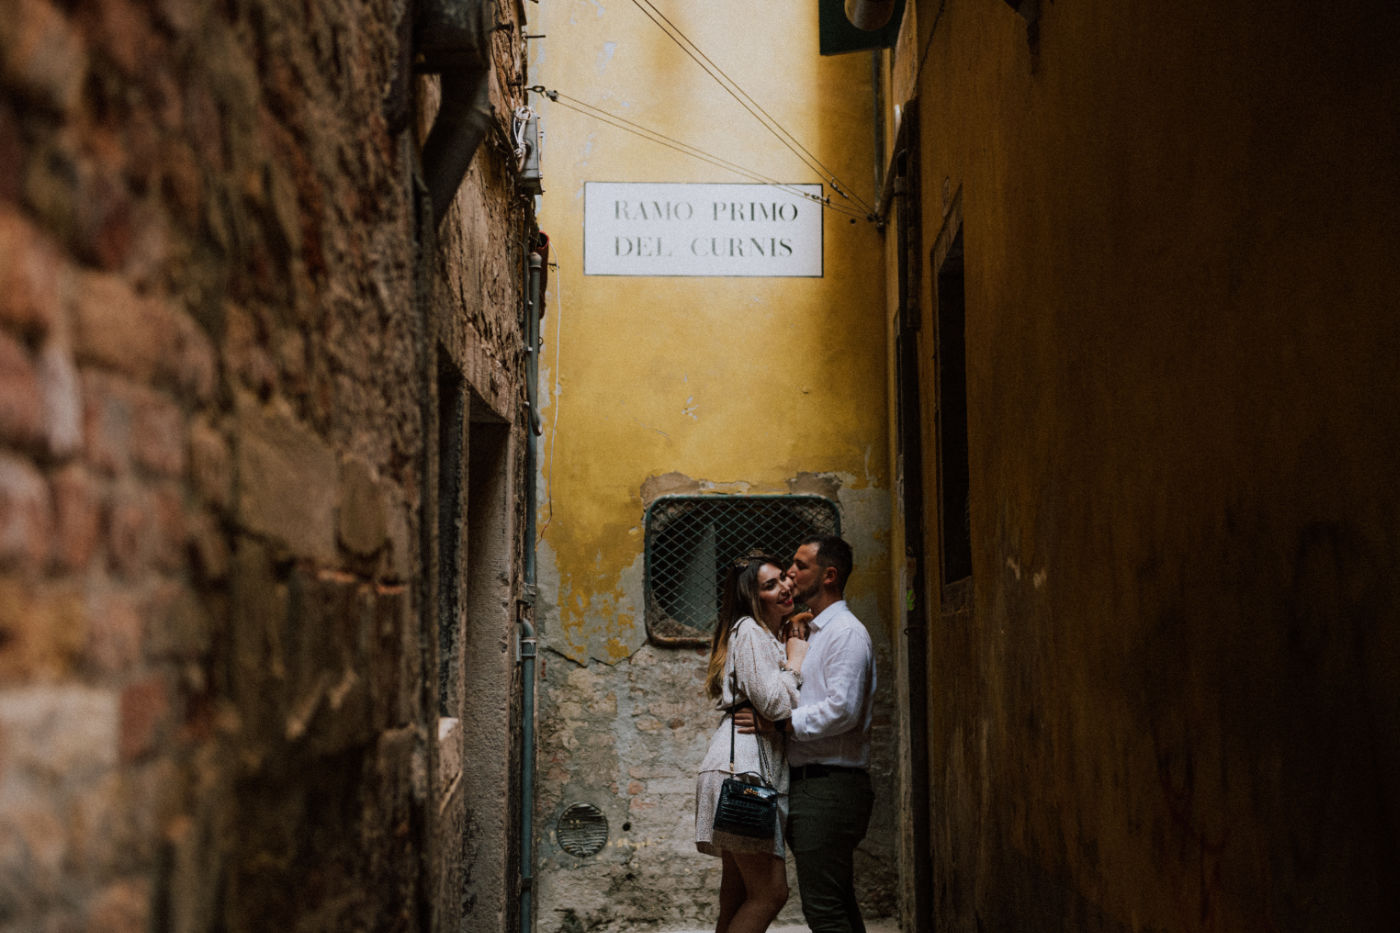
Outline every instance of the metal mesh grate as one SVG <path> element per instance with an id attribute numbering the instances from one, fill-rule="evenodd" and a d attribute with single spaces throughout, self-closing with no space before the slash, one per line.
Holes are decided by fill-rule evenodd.
<path id="1" fill-rule="evenodd" d="M 683 645 L 707 643 L 720 611 L 724 570 L 731 560 L 757 547 L 787 561 L 803 538 L 811 534 L 840 533 L 839 514 L 834 502 L 817 496 L 666 496 L 655 501 L 646 512 L 646 622 L 649 636 L 658 643 Z"/>

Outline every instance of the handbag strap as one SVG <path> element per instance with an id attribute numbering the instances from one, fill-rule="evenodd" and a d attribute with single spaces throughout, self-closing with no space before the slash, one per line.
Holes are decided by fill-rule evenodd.
<path id="1" fill-rule="evenodd" d="M 740 709 L 753 707 L 752 702 L 746 699 L 741 702 L 737 702 L 739 691 L 736 669 L 731 668 L 729 678 L 732 684 L 731 693 L 737 701 L 727 708 L 731 723 L 731 734 L 729 771 L 731 775 L 737 775 L 735 750 L 737 728 L 734 718 L 734 713 Z M 767 776 L 768 764 L 764 750 L 762 738 L 755 734 L 759 763 L 759 769 L 758 776 L 763 783 L 769 784 L 770 780 Z M 730 638 L 732 639 L 735 631 L 731 629 Z"/>
<path id="2" fill-rule="evenodd" d="M 736 702 L 727 708 L 731 724 L 731 735 L 729 771 L 731 775 L 737 775 L 736 756 L 736 733 L 737 727 L 734 716 L 737 711 L 746 708 L 753 708 L 752 702 L 747 699 L 741 702 Z M 763 743 L 761 738 L 755 734 L 759 763 L 758 777 L 765 784 L 770 784 L 770 780 L 767 776 L 768 764 L 763 751 Z M 738 694 L 737 671 L 731 671 L 730 678 L 733 683 L 732 693 L 737 699 Z"/>

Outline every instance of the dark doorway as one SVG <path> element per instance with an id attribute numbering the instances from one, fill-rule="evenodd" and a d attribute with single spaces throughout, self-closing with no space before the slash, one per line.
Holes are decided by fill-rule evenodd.
<path id="1" fill-rule="evenodd" d="M 972 573 L 970 494 L 966 373 L 964 260 L 962 231 L 958 229 L 936 265 L 936 361 L 938 388 L 938 415 L 942 573 L 944 587 L 969 579 Z"/>

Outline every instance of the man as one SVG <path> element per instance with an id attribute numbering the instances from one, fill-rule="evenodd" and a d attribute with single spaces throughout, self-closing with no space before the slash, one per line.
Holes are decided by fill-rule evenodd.
<path id="1" fill-rule="evenodd" d="M 813 933 L 862 933 L 865 929 L 856 901 L 854 886 L 854 851 L 866 832 L 874 802 L 868 771 L 873 698 L 877 678 L 870 635 L 844 602 L 844 588 L 853 566 L 850 544 L 833 534 L 806 538 L 798 548 L 788 572 L 796 602 L 805 603 L 816 616 L 809 622 L 808 651 L 802 665 L 801 699 L 790 720 L 769 724 L 741 713 L 735 718 L 742 731 L 774 727 L 788 734 L 790 777 L 788 840 L 794 855 L 804 916 Z"/>

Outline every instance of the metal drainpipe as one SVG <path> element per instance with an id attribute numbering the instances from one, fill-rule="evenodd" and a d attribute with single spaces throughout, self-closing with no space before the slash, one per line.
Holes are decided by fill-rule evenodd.
<path id="1" fill-rule="evenodd" d="M 535 669 L 537 638 L 530 616 L 533 612 L 537 590 L 536 565 L 536 489 L 537 437 L 543 432 L 537 404 L 539 326 L 543 256 L 533 251 L 529 255 L 528 302 L 526 317 L 526 363 L 527 397 L 530 416 L 526 449 L 525 566 L 525 605 L 520 617 L 521 630 L 520 641 L 522 688 L 522 754 L 520 788 L 521 794 L 520 886 L 519 933 L 532 932 L 533 855 L 534 741 Z"/>
<path id="2" fill-rule="evenodd" d="M 484 138 L 491 119 L 490 97 L 487 68 L 445 71 L 441 76 L 442 100 L 440 109 L 423 149 L 424 176 L 432 200 L 434 225 L 440 224 L 448 209 L 477 149 Z"/>
<path id="3" fill-rule="evenodd" d="M 422 71 L 441 74 L 441 98 L 438 113 L 422 149 L 423 173 L 431 199 L 434 225 L 439 225 L 491 123 L 490 82 L 490 36 L 493 30 L 492 5 L 480 0 L 426 0 L 419 16 L 417 48 L 423 57 Z"/>
<path id="4" fill-rule="evenodd" d="M 521 615 L 522 715 L 523 721 L 521 791 L 522 807 L 520 853 L 520 878 L 519 933 L 532 933 L 533 864 L 534 728 L 534 683 L 537 642 L 535 630 L 528 617 L 528 609 Z"/>
<path id="5" fill-rule="evenodd" d="M 539 329 L 541 296 L 540 292 L 544 261 L 543 256 L 537 251 L 531 251 L 529 259 L 529 304 L 527 326 L 527 401 L 530 413 L 531 446 L 535 437 L 542 435 L 542 423 L 538 410 L 538 353 L 540 342 Z M 533 546 L 530 551 L 531 572 L 533 570 Z M 530 492 L 533 499 L 533 485 Z"/>

